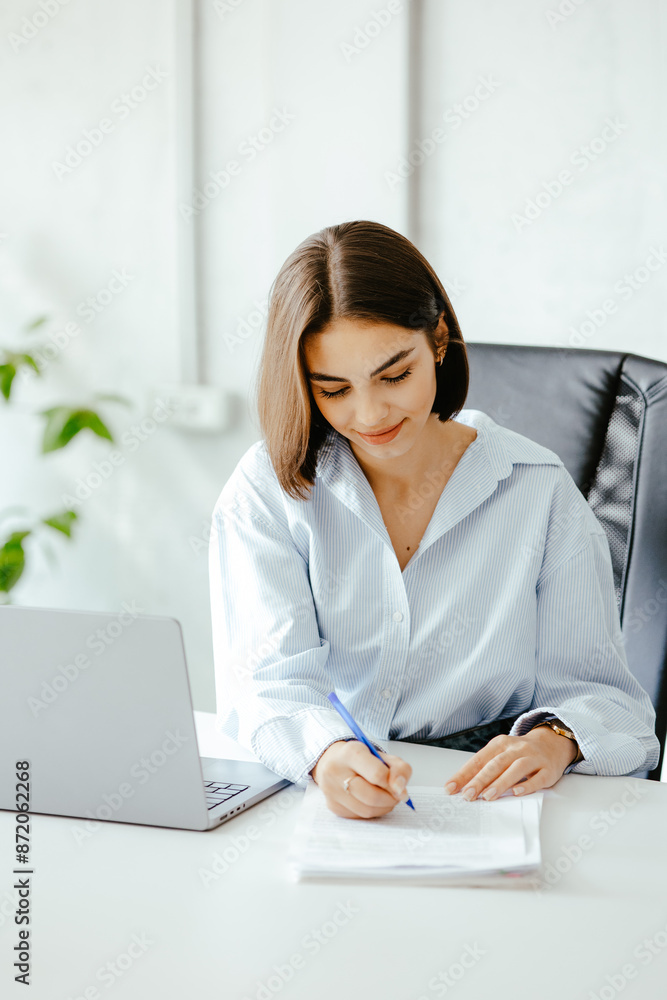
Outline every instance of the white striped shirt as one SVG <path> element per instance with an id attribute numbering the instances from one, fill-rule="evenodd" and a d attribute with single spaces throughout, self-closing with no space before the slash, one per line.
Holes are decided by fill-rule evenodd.
<path id="1" fill-rule="evenodd" d="M 441 493 L 422 540 L 402 573 L 374 493 L 345 437 L 331 428 L 320 452 L 314 486 L 307 501 L 294 500 L 281 489 L 262 440 L 245 452 L 220 494 L 213 513 L 209 560 L 218 728 L 252 751 L 270 770 L 304 787 L 313 779 L 308 773 L 329 744 L 352 733 L 326 697 L 333 689 L 372 742 L 411 736 L 433 739 L 519 712 L 510 735 L 521 735 L 546 716 L 557 716 L 574 732 L 585 759 L 564 772 L 619 776 L 656 767 L 659 754 L 653 703 L 629 670 L 622 640 L 607 535 L 556 453 L 501 425 L 479 410 L 463 409 L 455 419 L 477 430 Z"/>

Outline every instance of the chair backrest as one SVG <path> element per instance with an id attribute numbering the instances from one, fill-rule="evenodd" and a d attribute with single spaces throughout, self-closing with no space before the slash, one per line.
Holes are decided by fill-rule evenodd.
<path id="1" fill-rule="evenodd" d="M 662 748 L 658 767 L 644 775 L 659 780 L 664 753 L 667 724 L 667 419 L 667 363 L 630 354 L 584 349 L 477 343 L 466 343 L 470 369 L 470 385 L 465 407 L 482 410 L 497 422 L 541 443 L 558 454 L 606 532 L 609 541 L 620 620 L 629 667 L 649 695 L 656 710 L 656 732 Z"/>

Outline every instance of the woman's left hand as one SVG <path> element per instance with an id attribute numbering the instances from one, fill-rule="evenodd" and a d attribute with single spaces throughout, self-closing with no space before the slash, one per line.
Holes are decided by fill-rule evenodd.
<path id="1" fill-rule="evenodd" d="M 491 800 L 511 788 L 515 795 L 526 794 L 554 785 L 577 754 L 577 746 L 574 741 L 555 732 L 546 725 L 532 730 L 522 736 L 499 735 L 490 740 L 488 744 L 472 756 L 445 784 L 445 789 L 450 795 L 462 790 L 463 796 L 471 800 L 479 796 Z"/>

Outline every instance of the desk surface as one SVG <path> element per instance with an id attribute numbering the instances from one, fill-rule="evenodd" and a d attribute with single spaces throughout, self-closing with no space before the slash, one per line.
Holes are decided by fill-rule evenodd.
<path id="1" fill-rule="evenodd" d="M 608 1000 L 620 993 L 628 1000 L 658 1000 L 664 995 L 667 970 L 667 786 L 631 777 L 596 777 L 568 774 L 545 794 L 542 817 L 543 885 L 510 889 L 444 888 L 341 882 L 292 882 L 286 871 L 286 856 L 304 791 L 291 785 L 209 832 L 192 832 L 106 822 L 78 843 L 72 829 L 83 822 L 61 817 L 33 816 L 32 985 L 28 991 L 13 982 L 13 946 L 17 943 L 12 886 L 14 815 L 0 811 L 0 985 L 3 998 L 114 1000 L 253 1000 L 334 998 L 400 1000 L 517 998 L 521 1000 Z M 414 784 L 443 784 L 465 758 L 462 752 L 387 741 L 387 748 L 411 762 Z M 216 739 L 208 713 L 196 713 L 202 754 L 229 745 Z"/>

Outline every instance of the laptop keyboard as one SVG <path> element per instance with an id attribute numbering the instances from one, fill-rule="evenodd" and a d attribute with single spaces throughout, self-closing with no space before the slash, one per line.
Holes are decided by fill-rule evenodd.
<path id="1" fill-rule="evenodd" d="M 207 808 L 210 810 L 232 798 L 242 792 L 247 790 L 250 786 L 246 785 L 214 781 L 204 781 Z"/>

